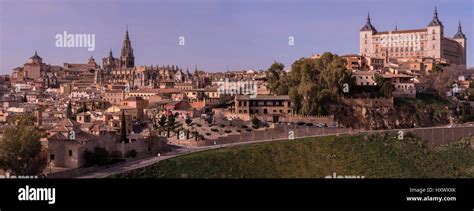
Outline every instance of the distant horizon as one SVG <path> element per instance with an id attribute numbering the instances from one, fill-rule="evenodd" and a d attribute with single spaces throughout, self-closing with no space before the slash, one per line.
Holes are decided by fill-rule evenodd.
<path id="1" fill-rule="evenodd" d="M 379 2 L 373 0 L 321 1 L 299 0 L 256 0 L 227 1 L 213 0 L 196 1 L 188 0 L 173 0 L 154 1 L 146 0 L 130 1 L 120 0 L 96 1 L 42 0 L 38 1 L 26 0 L 1 0 L 0 5 L 0 74 L 10 74 L 14 68 L 20 67 L 37 51 L 44 63 L 61 66 L 65 63 L 87 63 L 88 58 L 92 55 L 99 66 L 112 48 L 114 57 L 119 58 L 127 25 L 135 56 L 135 66 L 177 65 L 184 70 L 194 71 L 195 65 L 200 70 L 215 72 L 246 70 L 266 70 L 274 61 L 283 63 L 286 69 L 290 69 L 293 62 L 299 58 L 329 52 L 340 55 L 359 54 L 359 30 L 365 23 L 367 12 L 370 12 L 372 23 L 378 31 L 391 31 L 396 27 L 400 30 L 424 28 L 431 19 L 436 4 L 440 19 L 443 23 L 446 37 L 452 37 L 457 31 L 458 21 L 462 22 L 462 29 L 467 38 L 467 68 L 474 68 L 474 45 L 470 40 L 474 30 L 474 0 L 460 0 L 456 1 L 442 0 L 433 1 L 427 0 L 413 2 L 408 0 Z M 95 35 L 95 51 L 89 51 L 85 48 L 59 48 L 55 46 L 55 35 L 65 32 Z M 288 45 L 288 36 L 294 36 L 295 46 Z M 185 46 L 178 46 L 180 35 L 185 37 Z"/>

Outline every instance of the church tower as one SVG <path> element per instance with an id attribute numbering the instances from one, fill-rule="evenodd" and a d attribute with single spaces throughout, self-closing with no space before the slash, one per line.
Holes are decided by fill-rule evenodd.
<path id="1" fill-rule="evenodd" d="M 132 49 L 130 38 L 129 40 L 128 26 L 126 30 L 126 35 L 123 43 L 123 47 L 121 52 L 120 63 L 120 68 L 131 68 L 135 67 L 134 62 L 133 47 Z"/>

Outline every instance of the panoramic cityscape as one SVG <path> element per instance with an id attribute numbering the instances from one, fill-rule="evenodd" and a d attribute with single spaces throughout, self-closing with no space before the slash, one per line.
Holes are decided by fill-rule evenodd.
<path id="1" fill-rule="evenodd" d="M 423 15 L 417 14 L 416 26 L 404 28 L 397 24 L 390 26 L 378 25 L 376 11 L 356 10 L 359 25 L 342 25 L 341 33 L 354 41 L 345 50 L 333 40 L 338 52 L 312 45 L 310 54 L 290 49 L 303 44 L 297 33 L 284 33 L 281 39 L 290 52 L 281 53 L 282 61 L 275 57 L 273 62 L 255 63 L 253 58 L 244 66 L 238 55 L 238 45 L 250 45 L 231 37 L 228 41 L 236 44 L 214 43 L 211 48 L 221 45 L 230 52 L 217 52 L 232 57 L 226 65 L 225 56 L 196 61 L 209 54 L 209 49 L 195 50 L 179 59 L 159 60 L 159 64 L 143 62 L 151 59 L 150 55 L 172 54 L 139 39 L 143 37 L 160 39 L 155 30 L 147 34 L 137 22 L 140 17 L 135 14 L 129 23 L 120 23 L 120 28 L 103 25 L 106 30 L 122 32 L 108 34 L 106 40 L 95 33 L 80 33 L 63 25 L 62 30 L 47 33 L 51 42 L 46 45 L 21 45 L 21 52 L 29 52 L 20 63 L 6 51 L 21 40 L 14 41 L 13 35 L 3 31 L 0 84 L 0 176 L 5 177 L 66 178 L 362 178 L 474 178 L 474 71 L 469 39 L 472 35 L 472 14 L 445 24 L 445 7 L 425 2 Z M 187 48 L 200 40 L 183 32 L 170 41 L 177 48 Z M 397 14 L 384 15 L 396 22 Z M 251 54 L 249 57 L 272 59 Z M 53 58 L 44 55 L 59 54 Z M 81 62 L 69 62 L 60 58 Z"/>

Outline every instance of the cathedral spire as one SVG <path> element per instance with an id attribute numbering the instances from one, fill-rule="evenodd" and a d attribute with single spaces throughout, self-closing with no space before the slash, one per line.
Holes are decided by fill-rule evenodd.
<path id="1" fill-rule="evenodd" d="M 130 39 L 129 40 L 128 25 L 126 25 L 126 34 L 125 39 L 123 42 L 123 46 L 121 52 L 120 63 L 120 67 L 125 68 L 131 68 L 135 67 L 134 63 L 134 59 L 133 50 Z"/>
<path id="2" fill-rule="evenodd" d="M 128 26 L 128 23 L 126 26 L 126 34 L 125 39 L 128 40 L 129 40 Z"/>

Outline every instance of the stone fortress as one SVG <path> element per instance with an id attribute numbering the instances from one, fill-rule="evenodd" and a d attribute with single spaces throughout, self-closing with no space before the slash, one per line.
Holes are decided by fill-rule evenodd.
<path id="1" fill-rule="evenodd" d="M 399 60 L 412 60 L 429 58 L 433 59 L 444 60 L 450 64 L 467 65 L 466 44 L 467 38 L 462 31 L 461 21 L 459 23 L 457 33 L 452 37 L 445 36 L 443 23 L 439 20 L 437 8 L 435 8 L 432 19 L 425 28 L 404 30 L 399 30 L 397 26 L 393 31 L 379 31 L 372 25 L 370 15 L 368 15 L 366 23 L 360 31 L 360 55 L 375 58 L 383 58 L 387 60 L 390 58 L 396 58 Z"/>

